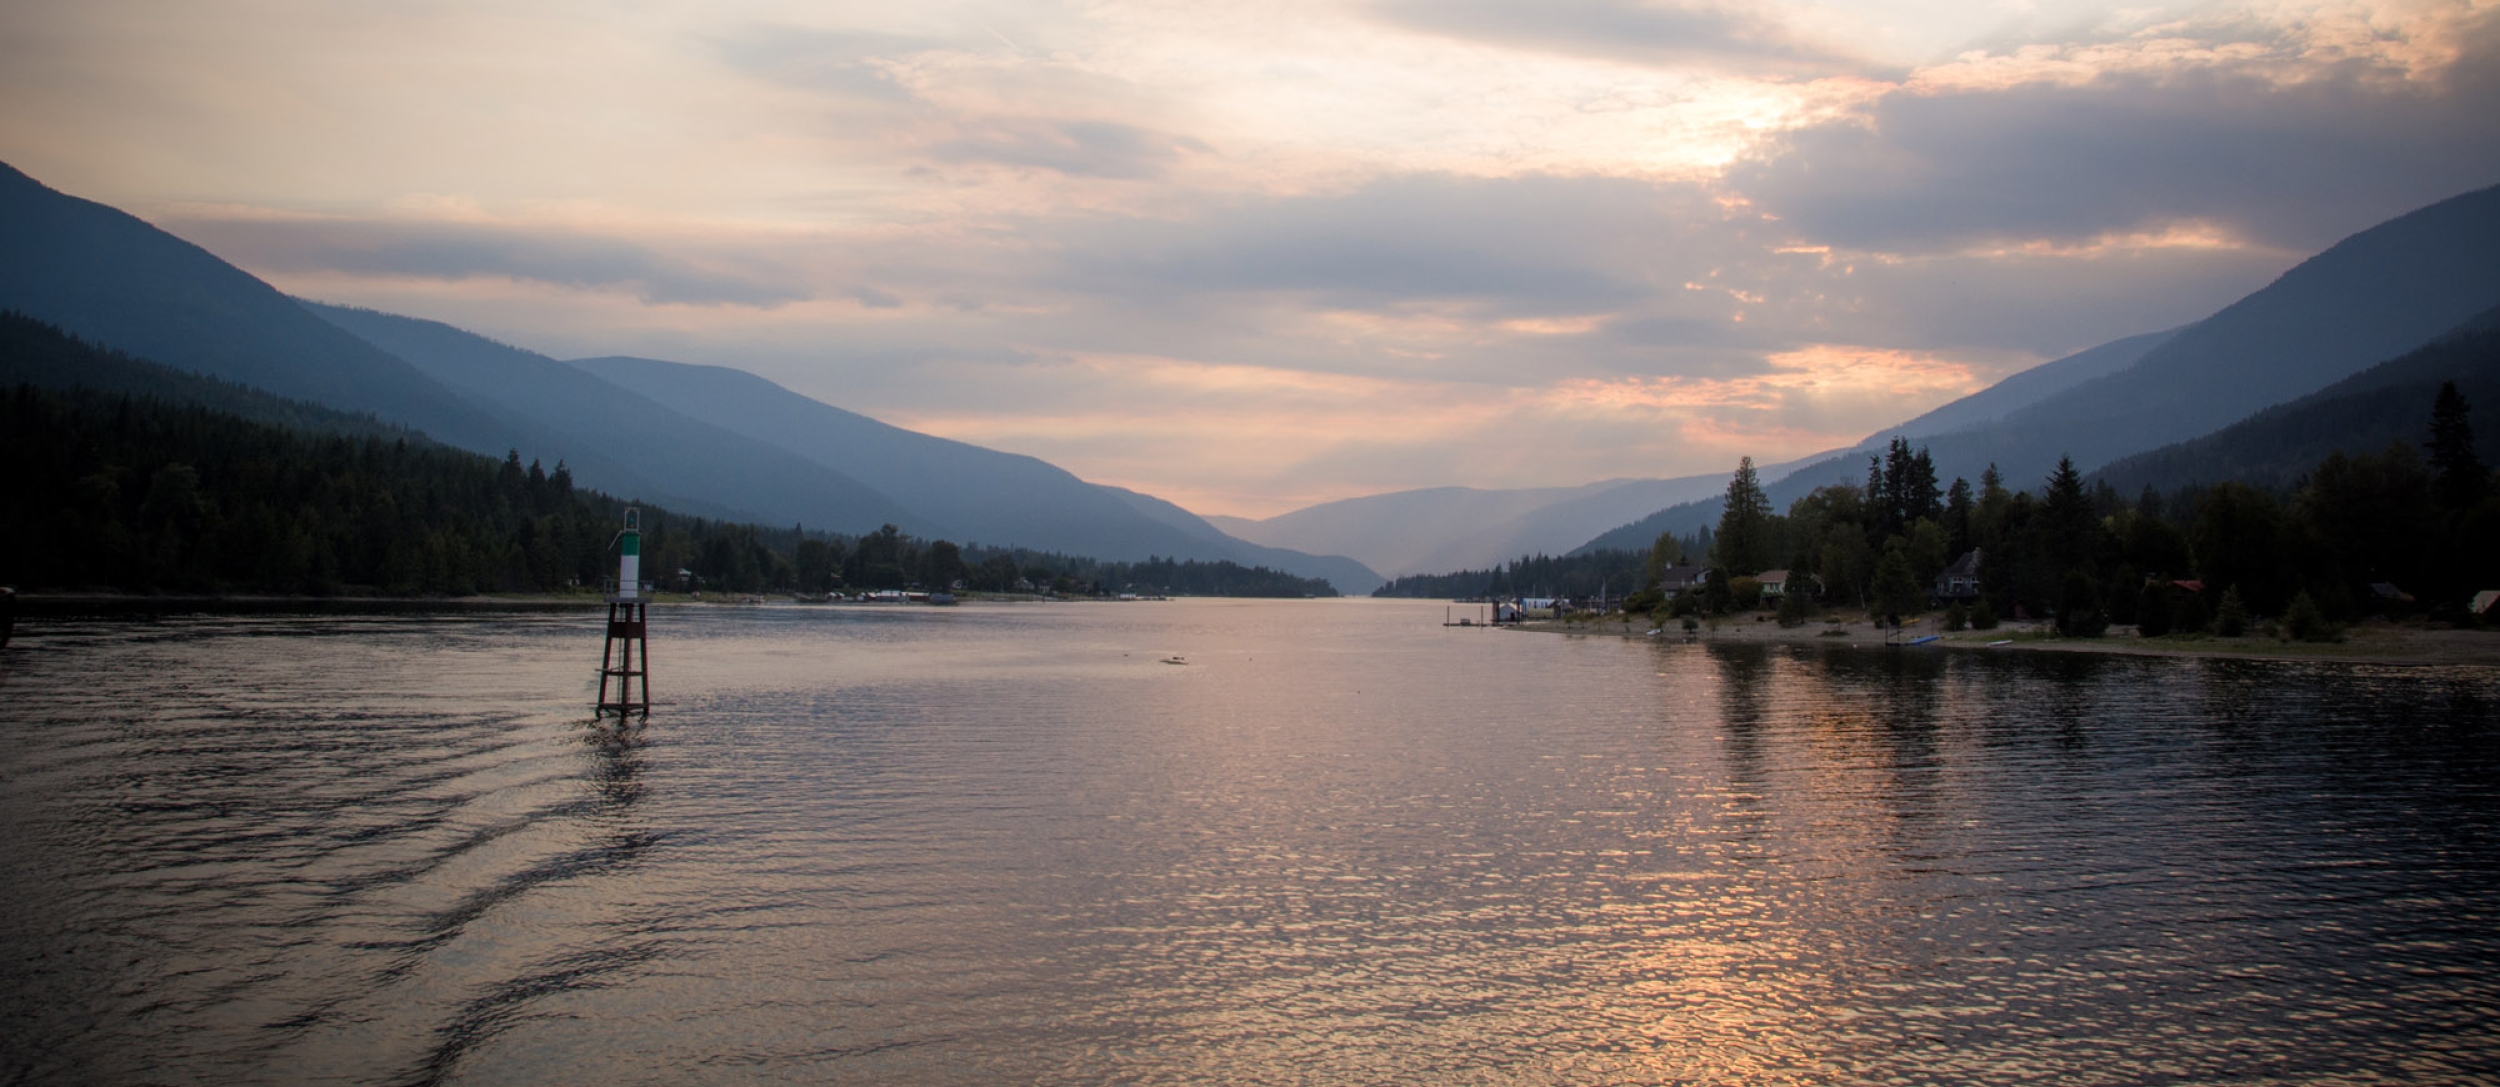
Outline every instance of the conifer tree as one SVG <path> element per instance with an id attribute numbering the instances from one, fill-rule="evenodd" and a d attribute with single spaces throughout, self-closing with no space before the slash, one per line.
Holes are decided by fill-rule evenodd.
<path id="1" fill-rule="evenodd" d="M 2239 637 L 2245 632 L 2247 623 L 2247 611 L 2235 585 L 2226 589 L 2218 605 L 2214 619 L 2215 633 L 2225 637 Z"/>
<path id="2" fill-rule="evenodd" d="M 1872 519 L 1870 534 L 1877 542 L 1905 532 L 1910 525 L 1920 519 L 1940 519 L 1943 512 L 1932 458 L 1924 447 L 1913 452 L 1906 438 L 1894 437 L 1881 459 L 1871 457 L 1865 496 Z"/>
<path id="3" fill-rule="evenodd" d="M 1773 546 L 1769 501 L 1761 487 L 1751 457 L 1743 457 L 1727 488 L 1724 506 L 1716 537 L 1716 554 L 1720 565 L 1739 575 L 1750 575 L 1768 567 Z"/>
<path id="4" fill-rule="evenodd" d="M 1973 544 L 1973 517 L 1975 510 L 1973 492 L 1967 480 L 1957 476 L 1947 493 L 1942 522 L 1948 536 L 1948 550 L 1956 557 L 1970 550 Z"/>
<path id="5" fill-rule="evenodd" d="M 2443 383 L 2434 404 L 2431 423 L 2431 439 L 2426 448 L 2436 473 L 2434 492 L 2441 506 L 2451 510 L 2464 510 L 2479 501 L 2488 487 L 2489 475 L 2474 450 L 2474 437 L 2469 417 L 2470 405 L 2451 380 Z"/>
<path id="6" fill-rule="evenodd" d="M 2069 457 L 2061 456 L 2058 467 L 2048 480 L 2043 505 L 2046 550 L 2059 568 L 2071 568 L 2084 562 L 2091 555 L 2095 522 L 2092 503 L 2083 486 L 2081 474 Z"/>
<path id="7" fill-rule="evenodd" d="M 1667 568 L 1680 563 L 1682 555 L 1681 549 L 1672 532 L 1662 532 L 1655 540 L 1644 565 L 1642 589 L 1651 589 L 1659 587 Z"/>
<path id="8" fill-rule="evenodd" d="M 1888 548 L 1876 565 L 1872 588 L 1874 609 L 1886 624 L 1898 624 L 1904 616 L 1915 615 L 1921 610 L 1924 594 L 1913 573 L 1905 547 L 1895 546 Z"/>

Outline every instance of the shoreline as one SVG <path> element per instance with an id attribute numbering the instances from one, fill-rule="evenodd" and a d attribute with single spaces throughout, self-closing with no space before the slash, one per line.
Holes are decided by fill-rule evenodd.
<path id="1" fill-rule="evenodd" d="M 150 594 L 99 592 L 19 593 L 15 597 L 20 617 L 41 616 L 203 613 L 254 613 L 459 610 L 500 610 L 529 611 L 596 610 L 609 603 L 607 596 L 583 593 L 531 593 L 454 596 L 226 594 Z M 647 594 L 640 599 L 649 605 L 671 607 L 933 607 L 925 601 L 798 600 L 789 594 L 715 594 L 700 596 L 673 592 Z M 1179 598 L 1121 598 L 1011 593 L 958 592 L 958 601 L 988 603 L 1137 603 Z M 1285 599 L 1257 597 L 1205 599 Z"/>
<path id="2" fill-rule="evenodd" d="M 2348 627 L 2338 642 L 2294 642 L 2254 634 L 2233 639 L 2210 635 L 2145 639 L 2123 626 L 2100 638 L 2067 638 L 2056 635 L 2044 621 L 2006 622 L 1994 630 L 1949 632 L 1914 621 L 1906 631 L 1910 637 L 1938 636 L 1937 642 L 1902 648 L 2082 653 L 2129 656 L 2442 666 L 2465 665 L 2500 667 L 2500 630 L 2436 630 L 2371 620 Z M 1707 622 L 1691 639 L 1696 644 L 1812 645 L 1883 648 L 1885 635 L 1869 621 L 1835 622 L 1815 619 L 1795 628 L 1783 628 L 1767 617 L 1722 618 L 1714 631 Z M 1611 618 L 1588 621 L 1537 620 L 1515 625 L 1515 629 L 1539 633 L 1632 638 L 1675 645 L 1686 641 L 1675 619 L 1652 637 L 1648 623 Z"/>

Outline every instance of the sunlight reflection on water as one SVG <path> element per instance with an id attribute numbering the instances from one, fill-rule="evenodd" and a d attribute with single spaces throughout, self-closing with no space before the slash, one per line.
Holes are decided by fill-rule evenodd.
<path id="1" fill-rule="evenodd" d="M 1439 604 L 1189 601 L 1123 605 L 655 610 L 653 720 L 622 732 L 587 725 L 597 619 L 578 615 L 195 616 L 26 627 L 0 662 L 0 854 L 13 878 L 0 933 L 0 1079 L 70 1082 L 1620 1083 L 2454 1081 L 2500 1073 L 2496 677 L 2491 671 L 1670 644 L 1438 628 Z"/>

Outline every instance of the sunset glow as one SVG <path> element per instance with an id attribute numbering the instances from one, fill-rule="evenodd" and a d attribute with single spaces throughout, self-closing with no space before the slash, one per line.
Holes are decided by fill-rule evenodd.
<path id="1" fill-rule="evenodd" d="M 54 187 L 124 207 L 297 294 L 447 321 L 558 357 L 632 354 L 741 367 L 853 411 L 1052 462 L 1207 512 L 1263 517 L 1322 500 L 1426 485 L 1534 486 L 1725 471 L 1740 454 L 1771 462 L 1846 444 L 2045 359 L 2204 316 L 2350 231 L 2500 176 L 2494 2 L 2026 4 L 1987 9 L 1912 0 L 1734 5 L 1602 0 L 1551 6 L 1295 0 L 1281 5 L 551 5 L 258 3 L 220 8 L 131 0 L 13 5 L 0 16 L 0 158 Z"/>

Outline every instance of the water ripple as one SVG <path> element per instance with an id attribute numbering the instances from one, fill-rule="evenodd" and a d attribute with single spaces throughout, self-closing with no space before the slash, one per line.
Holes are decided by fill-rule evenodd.
<path id="1" fill-rule="evenodd" d="M 1090 607 L 660 609 L 652 644 L 665 676 L 661 710 L 644 726 L 586 723 L 597 621 L 580 615 L 202 616 L 71 621 L 23 630 L 0 664 L 0 861 L 13 876 L 0 915 L 0 1082 L 465 1083 L 1839 1083 L 2464 1082 L 2500 1076 L 2500 679 L 2491 670 L 1704 646 L 1441 630 L 1437 605 L 1200 602 Z"/>

